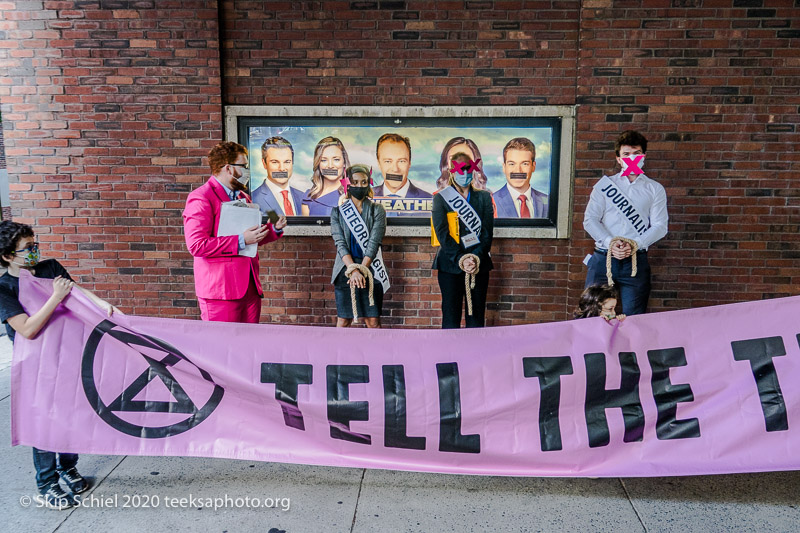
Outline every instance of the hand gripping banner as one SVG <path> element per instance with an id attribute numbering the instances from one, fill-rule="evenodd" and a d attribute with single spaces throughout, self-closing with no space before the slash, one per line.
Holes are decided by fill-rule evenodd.
<path id="1" fill-rule="evenodd" d="M 378 330 L 236 324 L 128 316 L 106 317 L 80 294 L 73 291 L 34 340 L 17 335 L 12 372 L 12 442 L 60 452 L 219 457 L 295 463 L 453 473 L 531 476 L 654 476 L 790 470 L 800 468 L 800 324 L 800 297 L 635 316 L 611 325 L 598 318 L 547 324 L 463 330 Z M 20 283 L 22 304 L 30 313 L 39 308 L 51 292 L 51 282 L 23 274 Z"/>

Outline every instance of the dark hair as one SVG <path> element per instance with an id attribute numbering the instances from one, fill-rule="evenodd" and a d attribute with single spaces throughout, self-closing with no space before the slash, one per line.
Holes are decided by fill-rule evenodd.
<path id="1" fill-rule="evenodd" d="M 240 153 L 247 156 L 247 150 L 243 145 L 233 142 L 220 142 L 211 149 L 208 154 L 208 158 L 210 169 L 212 174 L 216 175 L 223 167 L 236 161 Z"/>
<path id="2" fill-rule="evenodd" d="M 481 154 L 479 149 L 473 140 L 462 137 L 457 137 L 449 140 L 444 147 L 440 157 L 440 175 L 436 183 L 437 190 L 441 190 L 449 185 L 449 179 L 450 175 L 449 170 L 451 167 L 451 160 L 447 159 L 447 154 L 453 146 L 460 144 L 466 144 L 469 149 L 473 153 L 474 161 L 481 159 Z M 480 169 L 478 172 L 473 172 L 473 189 L 486 190 L 487 178 L 483 170 L 483 164 L 481 160 Z"/>
<path id="3" fill-rule="evenodd" d="M 349 181 L 352 182 L 354 174 L 363 174 L 367 176 L 370 181 L 371 179 L 372 170 L 371 167 L 365 164 L 358 164 L 358 163 L 346 168 L 345 173 Z"/>
<path id="4" fill-rule="evenodd" d="M 584 290 L 580 297 L 578 306 L 574 313 L 574 318 L 584 318 L 600 316 L 603 303 L 610 298 L 618 299 L 618 294 L 615 289 L 606 285 L 591 285 Z"/>
<path id="5" fill-rule="evenodd" d="M 284 138 L 279 136 L 275 136 L 266 139 L 261 147 L 261 154 L 262 160 L 266 159 L 266 153 L 269 148 L 287 148 L 287 147 L 291 150 L 292 158 L 294 155 L 293 147 L 290 142 Z"/>
<path id="6" fill-rule="evenodd" d="M 24 238 L 30 237 L 34 237 L 34 232 L 31 226 L 15 222 L 8 220 L 0 222 L 0 265 L 7 268 L 9 264 L 4 258 L 4 256 L 15 256 L 19 241 Z"/>
<path id="7" fill-rule="evenodd" d="M 535 161 L 536 152 L 534 143 L 526 138 L 522 137 L 518 137 L 510 140 L 505 146 L 503 150 L 503 162 L 506 163 L 506 153 L 510 150 L 515 149 L 513 150 L 527 151 L 531 152 L 532 156 L 532 161 Z"/>
<path id="8" fill-rule="evenodd" d="M 352 185 L 353 179 L 354 174 L 362 174 L 366 176 L 368 180 L 368 184 L 371 185 L 372 180 L 371 175 L 372 169 L 368 165 L 362 164 L 354 164 L 346 169 L 346 175 L 348 180 Z M 368 187 L 367 198 L 373 198 L 373 191 L 372 187 Z M 348 192 L 346 192 L 346 196 L 349 198 L 350 196 L 348 187 Z"/>
<path id="9" fill-rule="evenodd" d="M 615 153 L 618 158 L 620 155 L 620 148 L 623 146 L 640 146 L 644 154 L 647 150 L 647 139 L 642 134 L 637 131 L 631 130 L 626 130 L 620 135 L 615 144 Z"/>
<path id="10" fill-rule="evenodd" d="M 395 133 L 384 133 L 378 140 L 376 146 L 376 157 L 379 161 L 379 149 L 382 143 L 386 141 L 405 144 L 408 150 L 409 154 L 409 164 L 411 159 L 411 147 L 409 138 Z"/>

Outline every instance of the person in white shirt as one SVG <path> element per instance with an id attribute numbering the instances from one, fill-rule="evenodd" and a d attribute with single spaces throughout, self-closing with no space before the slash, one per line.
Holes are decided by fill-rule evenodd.
<path id="1" fill-rule="evenodd" d="M 612 176 L 605 176 L 593 187 L 584 217 L 584 228 L 595 241 L 595 251 L 589 262 L 585 287 L 607 283 L 606 259 L 609 252 L 612 257 L 612 278 L 615 286 L 619 287 L 623 314 L 629 315 L 645 313 L 650 292 L 650 268 L 647 257 L 648 248 L 667 234 L 668 228 L 667 197 L 664 187 L 644 174 L 643 169 L 646 156 L 647 140 L 641 133 L 630 130 L 622 133 L 615 144 L 616 159 L 621 168 L 620 172 Z M 631 277 L 633 248 L 629 242 L 615 240 L 619 236 L 636 244 L 637 275 Z"/>

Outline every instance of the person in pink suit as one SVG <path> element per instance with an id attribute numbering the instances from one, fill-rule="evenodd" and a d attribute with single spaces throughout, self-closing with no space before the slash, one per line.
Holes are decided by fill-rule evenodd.
<path id="1" fill-rule="evenodd" d="M 185 239 L 189 250 L 194 258 L 195 287 L 202 320 L 211 321 L 258 323 L 260 318 L 261 300 L 263 293 L 259 277 L 259 264 L 258 255 L 252 258 L 238 254 L 247 245 L 257 243 L 261 245 L 280 239 L 286 224 L 286 216 L 280 216 L 277 222 L 253 226 L 240 235 L 217 236 L 221 206 L 225 202 L 237 199 L 251 203 L 250 197 L 245 192 L 249 179 L 247 152 L 245 146 L 232 142 L 221 142 L 207 154 L 212 175 L 205 184 L 189 194 L 183 214 Z"/>

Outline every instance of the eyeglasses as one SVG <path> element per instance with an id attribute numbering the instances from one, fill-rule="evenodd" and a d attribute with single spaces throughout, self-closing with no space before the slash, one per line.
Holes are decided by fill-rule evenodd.
<path id="1" fill-rule="evenodd" d="M 244 164 L 230 163 L 231 166 L 235 166 L 244 168 L 245 169 L 249 169 L 249 164 L 247 163 Z"/>
<path id="2" fill-rule="evenodd" d="M 39 243 L 34 242 L 24 248 L 19 250 L 15 250 L 15 253 L 28 252 L 34 252 L 38 251 L 39 247 Z"/>

